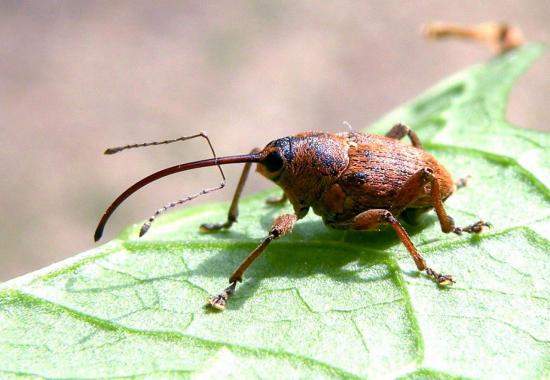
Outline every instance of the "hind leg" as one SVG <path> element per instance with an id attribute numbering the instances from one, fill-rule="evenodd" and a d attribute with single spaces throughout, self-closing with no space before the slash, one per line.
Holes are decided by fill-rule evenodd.
<path id="1" fill-rule="evenodd" d="M 442 232 L 447 233 L 453 232 L 458 235 L 465 233 L 481 233 L 484 227 L 491 227 L 490 223 L 485 222 L 481 220 L 465 227 L 457 227 L 454 222 L 453 218 L 448 215 L 444 207 L 439 182 L 435 176 L 433 170 L 429 168 L 423 168 L 411 176 L 403 186 L 396 197 L 390 210 L 394 215 L 398 215 L 416 200 L 420 197 L 426 195 L 425 185 L 430 185 L 428 193 L 432 200 L 432 204 L 439 220 Z"/>
<path id="2" fill-rule="evenodd" d="M 391 138 L 400 140 L 407 135 L 410 140 L 412 145 L 417 148 L 422 149 L 422 145 L 417 135 L 411 128 L 404 124 L 399 123 L 393 126 L 390 131 L 387 132 L 385 136 Z"/>

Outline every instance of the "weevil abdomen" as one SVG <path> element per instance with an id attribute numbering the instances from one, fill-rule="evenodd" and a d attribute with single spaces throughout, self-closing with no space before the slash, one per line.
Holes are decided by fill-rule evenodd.
<path id="1" fill-rule="evenodd" d="M 342 135 L 349 140 L 348 157 L 349 163 L 346 169 L 313 206 L 314 211 L 323 218 L 326 224 L 331 225 L 348 220 L 369 209 L 390 209 L 396 197 L 408 179 L 420 170 L 427 168 L 432 170 L 440 185 L 442 198 L 446 199 L 453 191 L 454 185 L 450 173 L 431 154 L 400 141 L 383 136 L 349 132 Z M 406 207 L 411 208 L 424 208 L 434 206 L 430 194 L 430 185 L 428 184 L 423 192 L 411 203 Z"/>

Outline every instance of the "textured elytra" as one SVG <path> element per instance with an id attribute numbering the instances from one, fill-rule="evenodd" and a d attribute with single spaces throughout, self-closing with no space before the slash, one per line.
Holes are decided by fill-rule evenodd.
<path id="1" fill-rule="evenodd" d="M 224 221 L 227 204 L 190 208 L 161 217 L 144 238 L 137 239 L 138 225 L 127 230 L 120 238 L 54 267 L 4 284 L 0 291 L 0 369 L 2 377 L 22 375 L 64 378 L 137 376 L 162 378 L 177 377 L 286 377 L 453 378 L 545 378 L 550 372 L 550 284 L 545 274 L 550 272 L 550 135 L 513 128 L 504 121 L 506 99 L 513 81 L 542 50 L 537 46 L 528 46 L 460 73 L 375 124 L 374 131 L 384 134 L 395 122 L 406 122 L 415 128 L 427 149 L 457 177 L 472 174 L 470 185 L 449 198 L 445 205 L 460 226 L 481 218 L 491 221 L 495 227 L 478 237 L 443 235 L 432 212 L 418 228 L 406 227 L 432 266 L 456 276 L 457 282 L 452 288 L 442 290 L 418 273 L 410 257 L 391 230 L 370 233 L 328 230 L 314 214 L 297 223 L 292 234 L 273 244 L 245 275 L 245 280 L 224 313 L 211 313 L 203 307 L 207 296 L 226 286 L 228 275 L 265 234 L 275 217 L 291 208 L 274 208 L 263 204 L 267 194 L 259 194 L 242 202 L 240 220 L 230 231 L 208 236 L 197 232 L 200 223 Z"/>

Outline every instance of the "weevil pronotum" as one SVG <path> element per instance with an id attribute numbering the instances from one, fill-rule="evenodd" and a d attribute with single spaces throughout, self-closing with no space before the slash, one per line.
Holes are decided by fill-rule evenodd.
<path id="1" fill-rule="evenodd" d="M 115 209 L 130 195 L 142 187 L 162 177 L 187 170 L 210 166 L 218 166 L 223 179 L 218 187 L 210 188 L 160 208 L 141 228 L 140 236 L 146 233 L 154 219 L 165 210 L 188 201 L 201 195 L 225 187 L 225 178 L 221 165 L 239 163 L 245 163 L 225 222 L 217 224 L 204 224 L 199 228 L 204 232 L 212 232 L 230 228 L 238 219 L 238 203 L 252 163 L 257 163 L 257 171 L 281 187 L 284 193 L 280 199 L 269 199 L 269 203 L 283 203 L 289 200 L 295 213 L 281 215 L 275 219 L 267 235 L 236 269 L 229 278 L 230 285 L 219 294 L 208 299 L 208 305 L 223 311 L 230 296 L 234 294 L 238 282 L 242 282 L 244 272 L 272 241 L 290 233 L 296 221 L 305 217 L 311 207 L 328 227 L 340 229 L 372 230 L 389 223 L 410 254 L 417 268 L 440 285 L 448 285 L 454 282 L 452 276 L 442 274 L 429 267 L 403 227 L 397 217 L 414 224 L 421 214 L 434 208 L 443 233 L 478 233 L 490 224 L 481 220 L 466 227 L 456 227 L 452 218 L 446 213 L 443 203 L 457 188 L 464 185 L 464 181 L 454 183 L 450 174 L 431 154 L 423 150 L 419 138 L 410 128 L 402 124 L 397 124 L 384 136 L 355 132 L 333 133 L 310 131 L 272 141 L 262 149 L 255 149 L 244 155 L 217 157 L 208 138 L 204 133 L 161 142 L 131 145 L 109 149 L 104 153 L 111 154 L 129 148 L 170 143 L 203 136 L 208 142 L 214 156 L 210 159 L 177 165 L 152 174 L 133 185 L 120 195 L 105 212 L 97 227 L 95 234 L 96 242 L 101 236 L 106 222 Z M 398 141 L 406 136 L 410 137 L 411 145 Z"/>

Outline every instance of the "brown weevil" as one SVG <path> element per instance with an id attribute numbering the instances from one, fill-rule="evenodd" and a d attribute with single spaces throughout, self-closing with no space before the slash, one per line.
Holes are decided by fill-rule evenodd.
<path id="1" fill-rule="evenodd" d="M 333 133 L 309 131 L 271 141 L 264 149 L 254 149 L 250 154 L 217 158 L 208 138 L 203 134 L 155 143 L 139 144 L 109 149 L 104 153 L 111 154 L 127 148 L 163 144 L 198 137 L 207 139 L 213 154 L 213 158 L 174 166 L 155 173 L 136 183 L 119 196 L 105 212 L 95 232 L 96 242 L 101 236 L 106 222 L 115 209 L 129 196 L 142 187 L 164 176 L 192 169 L 209 166 L 218 166 L 223 179 L 218 187 L 207 189 L 161 208 L 142 226 L 140 236 L 146 233 L 156 216 L 168 209 L 204 194 L 224 187 L 225 179 L 221 164 L 245 163 L 226 221 L 219 224 L 204 224 L 199 228 L 204 232 L 212 232 L 230 228 L 237 220 L 239 199 L 249 173 L 252 163 L 257 163 L 257 171 L 283 189 L 283 197 L 268 202 L 282 203 L 288 200 L 293 205 L 294 213 L 281 215 L 275 219 L 267 235 L 229 277 L 230 285 L 219 294 L 208 299 L 208 304 L 217 309 L 223 310 L 246 270 L 271 242 L 291 232 L 296 221 L 305 217 L 310 208 L 330 227 L 340 229 L 371 230 L 390 224 L 410 254 L 417 268 L 441 286 L 454 283 L 452 276 L 442 274 L 429 267 L 414 245 L 397 217 L 412 223 L 424 212 L 434 208 L 443 233 L 478 233 L 490 224 L 481 220 L 466 227 L 456 227 L 452 218 L 446 213 L 443 203 L 457 188 L 464 185 L 464 180 L 455 184 L 446 168 L 429 153 L 423 150 L 417 135 L 409 127 L 398 123 L 384 136 L 358 132 Z M 410 137 L 411 145 L 398 141 L 406 136 Z"/>

